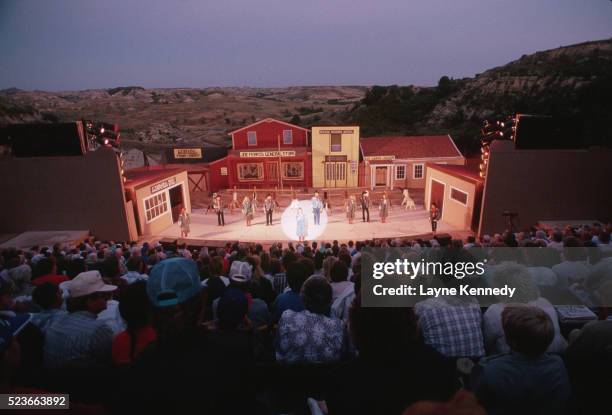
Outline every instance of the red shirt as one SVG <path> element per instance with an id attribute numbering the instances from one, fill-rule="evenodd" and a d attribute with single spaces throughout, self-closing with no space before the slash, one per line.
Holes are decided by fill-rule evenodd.
<path id="1" fill-rule="evenodd" d="M 132 363 L 131 350 L 131 337 L 128 331 L 126 330 L 117 335 L 114 339 L 112 345 L 112 360 L 114 365 L 117 366 Z M 136 338 L 135 357 L 150 343 L 156 340 L 156 331 L 150 326 L 146 326 L 139 329 L 136 334 Z"/>
<path id="2" fill-rule="evenodd" d="M 69 280 L 69 277 L 62 275 L 47 274 L 43 276 L 35 278 L 35 279 L 31 281 L 31 284 L 37 287 L 43 284 L 48 282 L 54 284 L 54 285 L 58 285 L 61 283 Z"/>

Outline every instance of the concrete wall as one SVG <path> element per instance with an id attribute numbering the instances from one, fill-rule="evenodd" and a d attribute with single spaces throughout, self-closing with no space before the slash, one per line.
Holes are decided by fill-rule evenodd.
<path id="1" fill-rule="evenodd" d="M 425 204 L 425 208 L 429 209 L 431 202 L 431 184 L 433 179 L 445 185 L 442 214 L 441 220 L 458 227 L 466 229 L 471 229 L 476 197 L 476 184 L 448 174 L 427 166 L 426 171 Z M 451 189 L 454 188 L 467 194 L 467 203 L 463 204 L 451 198 Z"/>
<path id="2" fill-rule="evenodd" d="M 354 164 L 355 170 L 351 169 L 351 161 L 359 163 L 359 143 L 360 131 L 358 126 L 320 126 L 312 128 L 312 185 L 317 188 L 328 187 L 333 187 L 333 184 L 326 183 L 325 178 L 325 156 L 346 156 L 346 187 L 354 187 L 358 186 L 358 164 Z M 322 131 L 342 131 L 341 138 L 341 151 L 337 152 L 330 152 L 330 146 L 331 134 L 327 133 L 322 133 Z M 339 187 L 345 187 L 344 181 Z"/>
<path id="3" fill-rule="evenodd" d="M 112 149 L 102 148 L 97 151 L 81 156 L 63 157 L 11 158 L 0 159 L 0 192 L 2 196 L 0 206 L 0 232 L 20 232 L 32 230 L 88 230 L 99 239 L 130 240 L 130 234 L 120 171 L 117 158 Z"/>
<path id="4" fill-rule="evenodd" d="M 496 141 L 492 143 L 483 198 L 482 212 L 480 220 L 480 234 L 490 234 L 506 230 L 506 222 L 501 213 L 505 210 L 517 211 L 518 215 L 515 223 L 519 229 L 531 226 L 541 220 L 598 220 L 607 221 L 612 218 L 612 193 L 611 189 L 612 167 L 612 150 L 604 148 L 584 150 L 515 150 L 512 141 Z"/>

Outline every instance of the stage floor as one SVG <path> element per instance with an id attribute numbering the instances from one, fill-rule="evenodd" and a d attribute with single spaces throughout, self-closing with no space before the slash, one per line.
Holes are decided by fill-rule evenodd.
<path id="1" fill-rule="evenodd" d="M 327 218 L 327 224 L 316 239 L 320 241 L 328 241 L 337 240 L 341 241 L 404 237 L 423 235 L 431 233 L 431 227 L 428 218 L 428 212 L 421 207 L 415 210 L 406 210 L 396 207 L 391 210 L 386 223 L 381 223 L 377 209 L 371 209 L 370 222 L 366 223 L 362 222 L 361 211 L 357 210 L 354 224 L 349 224 L 345 214 L 338 209 L 334 210 Z M 191 221 L 189 239 L 236 241 L 247 242 L 269 242 L 293 240 L 284 231 L 280 222 L 282 211 L 274 213 L 274 226 L 265 226 L 265 214 L 260 209 L 253 220 L 252 226 L 247 227 L 243 216 L 239 210 L 235 210 L 233 215 L 227 210 L 225 216 L 225 226 L 217 226 L 217 215 L 211 211 L 205 215 L 205 209 L 194 209 L 191 216 Z M 461 229 L 440 221 L 438 225 L 438 233 L 450 233 L 453 237 L 462 238 L 473 233 L 467 229 Z M 179 224 L 175 224 L 153 237 L 158 238 L 180 238 Z"/>

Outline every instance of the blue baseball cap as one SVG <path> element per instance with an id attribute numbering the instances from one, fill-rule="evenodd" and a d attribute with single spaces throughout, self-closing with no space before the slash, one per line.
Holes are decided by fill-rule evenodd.
<path id="1" fill-rule="evenodd" d="M 147 294 L 152 304 L 156 307 L 167 307 L 183 303 L 200 293 L 201 289 L 201 284 L 198 270 L 195 261 L 185 258 L 176 257 L 174 258 L 163 260 L 152 268 L 147 283 Z"/>

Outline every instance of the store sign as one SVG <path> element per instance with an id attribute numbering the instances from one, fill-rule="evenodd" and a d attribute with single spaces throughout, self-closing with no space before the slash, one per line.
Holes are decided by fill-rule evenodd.
<path id="1" fill-rule="evenodd" d="M 222 176 L 226 176 L 228 175 L 228 171 L 227 167 L 221 167 L 220 170 L 220 175 Z"/>
<path id="2" fill-rule="evenodd" d="M 351 174 L 356 174 L 358 166 L 358 162 L 356 161 L 351 161 L 350 164 Z"/>
<path id="3" fill-rule="evenodd" d="M 156 193 L 169 187 L 175 184 L 176 184 L 176 179 L 177 178 L 173 177 L 158 183 L 152 185 L 150 189 L 151 193 Z"/>
<path id="4" fill-rule="evenodd" d="M 383 155 L 381 156 L 367 156 L 363 158 L 367 161 L 371 161 L 390 160 L 395 160 L 395 155 Z"/>
<path id="5" fill-rule="evenodd" d="M 243 158 L 274 157 L 292 157 L 296 156 L 296 152 L 294 151 L 246 151 L 242 152 L 242 151 L 238 154 Z"/>
<path id="6" fill-rule="evenodd" d="M 354 132 L 354 130 L 319 130 L 319 133 L 322 134 L 353 134 Z"/>
<path id="7" fill-rule="evenodd" d="M 325 162 L 346 162 L 347 160 L 347 155 L 326 155 L 325 158 Z"/>
<path id="8" fill-rule="evenodd" d="M 174 150 L 173 148 L 174 158 L 177 159 L 201 159 L 202 157 L 202 149 L 200 148 L 175 148 Z"/>

